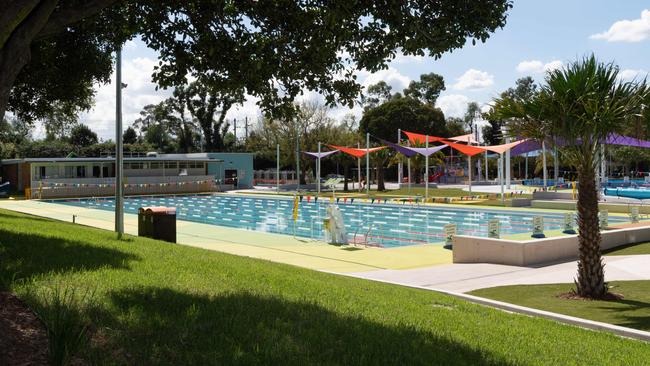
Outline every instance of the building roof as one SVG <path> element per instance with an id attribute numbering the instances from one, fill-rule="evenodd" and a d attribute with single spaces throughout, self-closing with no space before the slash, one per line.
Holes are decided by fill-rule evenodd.
<path id="1" fill-rule="evenodd" d="M 115 157 L 79 157 L 69 158 L 63 157 L 61 158 L 36 158 L 14 159 L 10 159 L 0 160 L 3 165 L 17 164 L 22 163 L 52 163 L 101 162 L 115 162 Z M 224 160 L 220 159 L 202 158 L 198 158 L 178 156 L 169 157 L 165 156 L 160 156 L 156 157 L 125 157 L 123 162 L 159 162 L 170 161 L 193 162 L 223 162 Z"/>

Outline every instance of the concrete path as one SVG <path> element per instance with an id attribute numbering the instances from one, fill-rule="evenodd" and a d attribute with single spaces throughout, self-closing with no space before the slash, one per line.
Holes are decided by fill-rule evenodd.
<path id="1" fill-rule="evenodd" d="M 467 292 L 482 288 L 511 285 L 530 284 L 572 283 L 576 275 L 577 265 L 575 261 L 536 268 L 489 264 L 451 264 L 432 267 L 403 270 L 380 270 L 355 273 L 351 273 L 352 276 L 400 284 L 454 292 Z M 634 255 L 632 256 L 605 256 L 605 264 L 606 279 L 610 281 L 617 280 L 650 280 L 650 255 Z"/>

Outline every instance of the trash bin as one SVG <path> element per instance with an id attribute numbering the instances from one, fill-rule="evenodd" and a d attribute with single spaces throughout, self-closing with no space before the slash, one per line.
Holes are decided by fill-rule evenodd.
<path id="1" fill-rule="evenodd" d="M 138 215 L 138 235 L 141 236 L 176 243 L 176 208 L 172 207 L 140 207 Z"/>

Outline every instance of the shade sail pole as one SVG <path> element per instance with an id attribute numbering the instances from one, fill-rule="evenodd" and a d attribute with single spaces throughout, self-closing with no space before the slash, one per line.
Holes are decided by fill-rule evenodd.
<path id="1" fill-rule="evenodd" d="M 369 138 L 370 134 L 366 132 L 366 192 L 369 197 L 370 185 L 370 175 L 369 154 Z"/>
<path id="2" fill-rule="evenodd" d="M 295 153 L 296 159 L 296 166 L 297 184 L 297 189 L 299 192 L 300 188 L 300 170 L 299 145 L 300 133 L 298 130 L 296 140 L 296 149 Z"/>
<path id="3" fill-rule="evenodd" d="M 358 159 L 358 191 L 361 192 L 361 160 L 359 156 Z M 357 146 L 358 150 L 360 148 L 360 144 L 358 141 Z"/>
<path id="4" fill-rule="evenodd" d="M 558 149 L 556 145 L 554 148 L 554 184 L 556 185 L 558 184 L 559 174 L 559 164 Z"/>
<path id="5" fill-rule="evenodd" d="M 546 148 L 545 141 L 542 141 L 542 145 L 543 163 L 543 181 L 544 189 L 546 189 L 547 185 L 547 177 L 548 179 L 546 152 Z"/>
<path id="6" fill-rule="evenodd" d="M 320 185 L 321 171 L 321 143 L 319 140 L 318 145 L 318 150 L 317 171 L 317 191 L 318 195 L 320 195 L 321 189 Z"/>
<path id="7" fill-rule="evenodd" d="M 402 188 L 401 187 L 402 182 L 403 178 L 403 165 L 401 155 L 398 154 L 398 160 L 399 158 L 398 165 L 398 187 Z M 399 145 L 401 141 L 401 129 L 398 129 L 397 140 L 397 144 Z"/>
<path id="8" fill-rule="evenodd" d="M 408 192 L 410 195 L 411 189 L 411 158 L 409 157 L 407 161 L 408 177 Z"/>
<path id="9" fill-rule="evenodd" d="M 426 135 L 426 139 L 425 146 L 427 153 L 425 156 L 425 204 L 428 200 L 428 188 L 429 184 L 428 180 L 429 176 L 429 158 L 428 151 L 429 143 L 429 139 L 428 135 Z"/>
<path id="10" fill-rule="evenodd" d="M 468 155 L 468 169 L 469 187 L 469 191 L 471 194 L 472 190 L 472 166 L 471 157 L 472 156 Z M 468 136 L 468 140 L 467 142 L 469 147 L 471 144 L 470 136 Z"/>
<path id="11" fill-rule="evenodd" d="M 486 149 L 485 154 L 485 178 L 486 182 L 489 181 L 488 168 L 488 153 Z"/>
<path id="12" fill-rule="evenodd" d="M 279 193 L 280 177 L 280 144 L 277 144 L 276 147 L 276 193 Z"/>
<path id="13" fill-rule="evenodd" d="M 503 205 L 505 201 L 504 192 L 504 182 L 503 165 L 504 163 L 503 154 L 501 153 L 498 160 L 499 164 L 498 174 L 499 176 L 498 180 L 499 180 L 501 196 L 501 201 Z"/>
<path id="14" fill-rule="evenodd" d="M 123 211 L 124 197 L 123 172 L 123 158 L 122 101 L 122 84 L 121 61 L 121 46 L 118 46 L 116 53 L 116 157 L 115 172 L 116 176 L 115 193 L 115 230 L 117 233 L 117 238 L 121 239 L 124 232 L 124 215 Z"/>
<path id="15" fill-rule="evenodd" d="M 511 188 L 511 156 L 510 149 L 507 149 L 505 153 L 505 164 L 506 162 L 505 172 L 506 188 L 509 189 Z M 507 128 L 506 131 L 506 138 L 505 140 L 506 144 L 511 142 L 511 140 L 509 136 L 507 136 Z"/>

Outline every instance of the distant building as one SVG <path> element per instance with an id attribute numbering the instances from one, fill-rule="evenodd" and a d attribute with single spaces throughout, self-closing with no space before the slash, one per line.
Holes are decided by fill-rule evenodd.
<path id="1" fill-rule="evenodd" d="M 123 166 L 125 190 L 125 195 L 209 192 L 252 187 L 253 167 L 253 155 L 248 153 L 196 153 L 192 154 L 151 154 L 145 157 L 125 157 Z M 115 157 L 99 157 L 97 158 L 40 158 L 8 159 L 0 161 L 0 176 L 11 184 L 11 190 L 15 192 L 24 192 L 27 198 L 48 198 L 71 197 L 104 196 L 113 195 L 115 190 Z"/>

